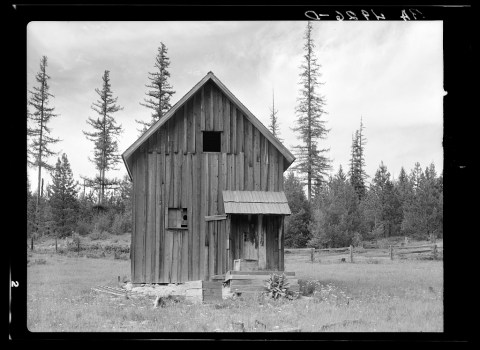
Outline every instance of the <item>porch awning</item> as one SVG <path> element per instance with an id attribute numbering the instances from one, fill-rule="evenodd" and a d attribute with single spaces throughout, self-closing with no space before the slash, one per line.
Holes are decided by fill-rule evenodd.
<path id="1" fill-rule="evenodd" d="M 271 214 L 290 215 L 291 213 L 286 196 L 284 192 L 256 191 L 222 191 L 225 211 L 226 214 Z"/>

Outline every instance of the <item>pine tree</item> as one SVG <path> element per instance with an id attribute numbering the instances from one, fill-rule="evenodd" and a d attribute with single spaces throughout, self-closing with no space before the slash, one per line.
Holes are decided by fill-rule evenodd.
<path id="1" fill-rule="evenodd" d="M 401 205 L 398 192 L 395 189 L 386 166 L 385 166 L 382 161 L 374 177 L 370 188 L 368 201 L 370 205 L 369 211 L 373 214 L 373 221 L 375 235 L 385 237 L 394 236 L 399 233 L 402 218 Z"/>
<path id="2" fill-rule="evenodd" d="M 145 86 L 151 90 L 146 92 L 147 98 L 144 99 L 145 102 L 140 104 L 153 110 L 151 117 L 151 121 L 147 122 L 136 120 L 136 122 L 142 125 L 142 129 L 139 129 L 140 133 L 142 134 L 166 113 L 171 108 L 170 99 L 175 92 L 167 79 L 170 78 L 170 73 L 168 69 L 170 65 L 170 61 L 167 55 L 167 49 L 163 42 L 161 42 L 159 47 L 154 66 L 156 70 L 155 72 L 148 72 L 150 83 Z"/>
<path id="3" fill-rule="evenodd" d="M 74 181 L 72 171 L 66 154 L 64 153 L 61 159 L 59 157 L 52 175 L 52 182 L 48 188 L 49 202 L 51 210 L 51 215 L 54 228 L 59 238 L 69 236 L 75 228 L 76 225 L 79 206 L 77 199 L 77 183 Z"/>
<path id="4" fill-rule="evenodd" d="M 304 56 L 304 61 L 301 66 L 300 83 L 301 87 L 300 96 L 297 101 L 296 113 L 297 115 L 296 125 L 292 130 L 299 133 L 301 144 L 293 147 L 297 157 L 297 163 L 292 170 L 297 170 L 301 175 L 307 186 L 307 196 L 309 203 L 312 198 L 312 188 L 316 181 L 318 183 L 324 182 L 327 172 L 330 168 L 330 161 L 325 155 L 328 149 L 319 148 L 319 140 L 325 139 L 328 131 L 325 126 L 325 121 L 321 118 L 327 112 L 324 110 L 325 98 L 318 93 L 319 86 L 324 83 L 319 82 L 320 72 L 320 66 L 317 61 L 314 51 L 314 44 L 312 36 L 312 23 L 308 22 L 305 34 Z"/>
<path id="5" fill-rule="evenodd" d="M 278 111 L 275 108 L 274 92 L 272 90 L 272 107 L 270 110 L 270 123 L 268 127 L 272 133 L 278 140 L 282 142 L 283 141 L 280 137 L 279 130 L 279 124 L 277 115 Z"/>
<path id="6" fill-rule="evenodd" d="M 61 140 L 50 136 L 51 130 L 48 125 L 52 118 L 59 116 L 54 113 L 54 107 L 50 107 L 50 98 L 54 97 L 49 91 L 50 88 L 48 82 L 51 78 L 46 71 L 48 64 L 47 56 L 43 56 L 40 62 L 40 69 L 35 78 L 38 86 L 33 87 L 33 90 L 29 90 L 30 96 L 28 102 L 28 106 L 33 108 L 33 112 L 28 111 L 27 137 L 31 140 L 27 153 L 27 161 L 29 166 L 34 166 L 38 167 L 37 198 L 37 209 L 40 204 L 42 173 L 42 167 L 51 172 L 53 166 L 46 160 L 56 154 L 50 147 Z"/>
<path id="7" fill-rule="evenodd" d="M 362 117 L 360 123 L 360 128 L 355 132 L 354 137 L 352 137 L 351 155 L 350 164 L 350 172 L 349 170 L 350 181 L 360 199 L 364 198 L 366 190 L 365 182 L 368 176 L 365 171 L 364 147 L 366 143 L 366 140 L 363 134 L 364 127 Z"/>
<path id="8" fill-rule="evenodd" d="M 427 238 L 431 235 L 437 236 L 443 234 L 443 186 L 437 176 L 434 164 L 433 163 L 423 171 L 422 171 L 419 163 L 416 163 L 414 168 L 411 172 L 410 179 L 411 185 L 413 189 L 411 198 L 406 207 L 402 228 L 406 233 L 423 239 Z"/>
<path id="9" fill-rule="evenodd" d="M 315 199 L 314 218 L 314 223 L 311 227 L 313 238 L 309 241 L 309 245 L 316 248 L 325 247 L 343 247 L 354 243 L 354 241 L 360 241 L 366 230 L 360 210 L 358 198 L 353 187 L 348 180 L 341 165 L 338 171 L 334 176 L 329 179 L 327 186 L 328 190 L 324 191 L 321 200 Z"/>
<path id="10" fill-rule="evenodd" d="M 99 96 L 99 100 L 93 103 L 91 107 L 94 111 L 98 113 L 99 117 L 95 118 L 89 117 L 87 123 L 93 127 L 94 131 L 90 132 L 83 131 L 87 139 L 94 142 L 94 157 L 90 161 L 94 163 L 96 168 L 100 173 L 95 179 L 84 178 L 90 187 L 95 187 L 98 191 L 98 205 L 103 205 L 104 201 L 105 190 L 118 184 L 118 180 L 114 179 L 107 179 L 106 174 L 107 170 L 114 170 L 116 165 L 120 162 L 120 156 L 118 153 L 118 145 L 117 138 L 123 130 L 120 124 L 118 126 L 112 114 L 123 109 L 116 104 L 118 97 L 114 98 L 112 93 L 109 75 L 109 71 L 107 69 L 102 77 L 103 83 L 102 90 L 94 89 Z"/>
<path id="11" fill-rule="evenodd" d="M 305 247 L 307 242 L 311 237 L 309 227 L 311 220 L 311 215 L 310 206 L 307 200 L 300 180 L 296 177 L 292 171 L 290 171 L 285 179 L 284 185 L 284 189 L 292 214 L 285 218 L 285 246 L 294 248 Z"/>

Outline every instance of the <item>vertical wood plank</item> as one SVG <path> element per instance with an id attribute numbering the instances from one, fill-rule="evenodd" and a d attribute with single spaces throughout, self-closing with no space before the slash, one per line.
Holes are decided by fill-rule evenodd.
<path id="1" fill-rule="evenodd" d="M 200 109 L 200 130 L 202 131 L 206 130 L 206 110 L 205 112 L 206 100 L 205 88 L 203 85 L 201 89 Z"/>
<path id="2" fill-rule="evenodd" d="M 279 244 L 278 236 L 279 228 L 279 217 L 277 216 L 273 216 L 274 227 L 273 234 L 274 239 L 273 250 L 273 260 L 274 270 L 278 270 L 279 268 L 279 248 L 278 250 Z"/>
<path id="3" fill-rule="evenodd" d="M 215 102 L 214 97 L 215 99 L 213 84 L 209 84 L 208 93 L 209 91 L 209 102 L 208 106 L 209 116 L 208 120 L 209 122 L 208 130 L 210 131 L 214 131 L 215 129 L 215 119 L 214 110 Z"/>
<path id="4" fill-rule="evenodd" d="M 284 189 L 283 184 L 284 186 L 283 168 L 284 170 L 284 159 L 283 155 L 279 154 L 278 159 L 278 191 L 283 191 Z"/>
<path id="5" fill-rule="evenodd" d="M 284 261 L 284 216 L 281 216 L 280 222 L 279 235 L 279 242 L 280 246 L 279 257 L 279 268 L 282 272 L 283 271 L 285 270 Z"/>
<path id="6" fill-rule="evenodd" d="M 258 218 L 258 223 L 257 227 L 258 233 L 258 240 L 259 244 L 258 253 L 259 254 L 258 261 L 259 270 L 266 269 L 266 248 L 265 231 L 265 227 L 264 220 L 263 219 L 264 215 L 259 215 Z"/>
<path id="7" fill-rule="evenodd" d="M 261 135 L 258 129 L 254 127 L 253 130 L 253 135 L 254 139 L 253 144 L 253 158 L 254 166 L 253 170 L 254 178 L 254 186 L 253 186 L 255 191 L 259 191 L 261 187 L 260 170 L 260 137 Z"/>
<path id="8" fill-rule="evenodd" d="M 187 208 L 187 223 L 188 227 L 187 234 L 187 239 L 184 241 L 187 242 L 187 253 L 186 251 L 187 268 L 186 277 L 184 274 L 184 280 L 193 280 L 193 236 L 194 218 L 193 211 L 195 200 L 195 195 L 193 191 L 193 182 L 194 180 L 193 175 L 194 171 L 193 156 L 190 152 L 187 156 L 186 183 L 187 191 L 185 207 Z"/>
<path id="9" fill-rule="evenodd" d="M 135 243 L 138 235 L 136 222 L 136 218 L 138 210 L 137 199 L 138 182 L 137 171 L 137 163 L 135 153 L 133 157 L 132 170 L 132 193 L 133 191 L 132 200 L 132 234 L 130 248 L 131 270 L 131 278 L 132 282 L 136 282 L 137 280 L 135 265 L 136 260 L 135 256 L 135 252 L 137 248 Z"/>
<path id="10" fill-rule="evenodd" d="M 172 258 L 171 262 L 170 279 L 171 283 L 177 283 L 178 281 L 178 247 L 179 242 L 178 241 L 178 237 L 179 235 L 177 231 L 172 230 Z"/>
<path id="11" fill-rule="evenodd" d="M 189 126 L 188 113 L 188 107 L 191 102 L 190 103 L 190 99 L 185 102 L 183 110 L 184 110 L 183 117 L 183 131 L 182 129 L 183 152 L 185 155 L 188 151 L 188 144 L 187 140 L 189 139 L 188 134 L 191 129 L 191 123 Z"/>
<path id="12" fill-rule="evenodd" d="M 193 225 L 192 223 L 193 231 L 193 243 L 192 262 L 193 266 L 192 273 L 192 280 L 200 280 L 200 254 L 204 252 L 199 249 L 201 248 L 200 241 L 200 209 L 202 205 L 201 202 L 200 192 L 202 176 L 201 178 L 201 168 L 200 154 L 197 153 L 193 158 L 193 173 L 192 177 L 193 179 L 192 188 L 193 194 L 192 211 Z"/>
<path id="13" fill-rule="evenodd" d="M 211 189 L 210 194 L 211 197 L 209 215 L 214 215 L 218 214 L 218 196 L 219 174 L 219 159 L 220 159 L 218 154 L 209 154 L 210 159 L 209 162 L 211 161 L 211 172 L 210 185 Z"/>
<path id="14" fill-rule="evenodd" d="M 227 186 L 227 171 L 228 167 L 227 158 L 228 155 L 226 153 L 222 153 L 219 157 L 221 165 L 221 167 L 219 170 L 219 175 L 218 196 L 218 208 L 217 213 L 220 214 L 224 214 L 223 194 L 223 190 L 225 190 Z"/>
<path id="15" fill-rule="evenodd" d="M 182 234 L 182 259 L 181 257 L 182 264 L 180 282 L 184 282 L 189 280 L 189 232 L 185 229 Z"/>
<path id="16" fill-rule="evenodd" d="M 188 187 L 188 183 L 187 179 L 189 178 L 189 173 L 190 169 L 188 167 L 188 156 L 182 153 L 183 154 L 179 154 L 181 162 L 181 171 L 180 175 L 181 179 L 180 188 L 181 199 L 181 203 L 180 207 L 183 208 L 187 208 L 188 204 L 191 200 L 187 195 Z"/>
<path id="17" fill-rule="evenodd" d="M 217 126 L 216 124 L 217 131 L 224 131 L 224 96 L 219 89 L 216 89 L 217 99 L 217 110 L 216 114 L 217 118 Z"/>
<path id="18" fill-rule="evenodd" d="M 245 156 L 243 152 L 240 152 L 237 157 L 238 161 L 238 168 L 236 173 L 236 177 L 237 175 L 239 180 L 238 182 L 239 186 L 238 190 L 239 190 L 243 191 L 245 188 L 245 170 L 244 172 L 245 164 Z"/>
<path id="19" fill-rule="evenodd" d="M 226 242 L 226 262 L 225 271 L 227 271 L 231 270 L 233 265 L 232 262 L 231 249 L 232 245 L 231 234 L 231 216 L 227 214 L 227 218 L 225 222 Z"/>
<path id="20" fill-rule="evenodd" d="M 194 110 L 195 126 L 196 124 L 195 131 L 195 153 L 200 156 L 203 149 L 202 128 L 202 114 L 203 116 L 203 126 L 205 122 L 205 118 L 203 110 L 203 99 L 202 101 L 203 87 L 200 93 L 195 94 L 195 98 L 196 104 Z"/>
<path id="21" fill-rule="evenodd" d="M 224 114 L 223 112 L 224 124 L 224 133 L 223 133 L 225 137 L 225 148 L 226 148 L 225 152 L 229 154 L 232 152 L 231 145 L 231 124 L 230 107 L 230 103 L 229 99 L 225 96 L 223 96 Z"/>
<path id="22" fill-rule="evenodd" d="M 172 158 L 174 159 L 173 167 L 174 173 L 172 181 L 173 185 L 173 206 L 174 208 L 178 208 L 180 207 L 181 179 L 181 166 L 180 155 L 177 153 L 175 153 Z"/>
<path id="23" fill-rule="evenodd" d="M 249 191 L 253 191 L 253 181 L 254 183 L 253 174 L 253 135 L 252 124 L 244 117 L 245 136 L 244 140 L 245 154 L 246 159 L 245 166 L 245 189 Z"/>
<path id="24" fill-rule="evenodd" d="M 203 153 L 201 156 L 201 177 L 201 194 L 200 199 L 201 201 L 199 222 L 200 228 L 200 279 L 205 279 L 208 273 L 208 269 L 206 269 L 208 258 L 208 241 L 206 227 L 205 217 L 207 213 L 209 206 L 209 198 L 208 194 L 209 188 L 209 171 L 208 154 Z"/>
<path id="25" fill-rule="evenodd" d="M 146 229 L 145 225 L 146 221 L 146 189 L 145 191 L 146 183 L 146 173 L 147 175 L 146 166 L 147 168 L 146 159 L 146 154 L 144 151 L 140 151 L 138 158 L 138 171 L 137 175 L 139 182 L 138 205 L 139 203 L 138 217 L 137 224 L 139 229 L 138 232 L 137 247 L 140 249 L 137 249 L 137 255 L 138 259 L 136 262 L 136 266 L 138 266 L 138 270 L 139 282 L 145 282 L 145 247 Z"/>
<path id="26" fill-rule="evenodd" d="M 237 153 L 237 118 L 236 109 L 234 105 L 229 101 L 228 102 L 229 107 L 230 105 L 231 125 L 231 135 L 230 139 L 231 147 L 231 152 L 235 154 Z"/>
<path id="27" fill-rule="evenodd" d="M 172 194 L 173 190 L 173 185 L 171 180 L 172 178 L 172 167 L 173 169 L 172 162 L 173 154 L 167 154 L 165 157 L 165 187 L 166 191 L 165 198 L 165 208 L 169 207 L 173 207 L 173 198 Z"/>
<path id="28" fill-rule="evenodd" d="M 164 282 L 167 283 L 171 283 L 172 281 L 171 271 L 172 267 L 172 263 L 173 243 L 173 234 L 171 230 L 165 230 L 164 251 L 164 257 L 163 261 L 164 269 Z"/>
<path id="29" fill-rule="evenodd" d="M 281 155 L 276 148 L 273 153 L 274 154 L 273 165 L 273 175 L 274 191 L 279 191 L 279 179 L 278 160 L 279 156 L 281 156 Z"/>
<path id="30" fill-rule="evenodd" d="M 275 148 L 274 147 L 270 142 L 269 145 L 269 160 L 268 179 L 268 191 L 275 191 L 274 186 L 274 152 L 276 152 Z"/>
<path id="31" fill-rule="evenodd" d="M 169 121 L 173 122 L 170 124 L 172 128 L 173 144 L 173 152 L 178 153 L 179 149 L 179 142 L 180 144 L 179 137 L 179 124 L 180 120 L 184 120 L 183 119 L 179 117 L 180 110 L 175 113 L 175 114 Z"/>
<path id="32" fill-rule="evenodd" d="M 164 136 L 163 140 L 164 145 L 162 146 L 164 149 L 165 154 L 169 154 L 171 152 L 170 145 L 170 140 L 172 139 L 170 127 L 171 121 L 169 120 L 167 120 L 161 129 L 163 129 L 163 136 Z"/>
<path id="33" fill-rule="evenodd" d="M 148 141 L 148 152 L 154 152 L 156 147 L 157 139 L 157 133 L 154 133 L 149 137 L 147 143 Z"/>
<path id="34" fill-rule="evenodd" d="M 195 95 L 194 93 L 191 109 L 189 111 L 189 118 L 191 118 L 191 138 L 193 138 L 189 141 L 191 146 L 189 149 L 189 152 L 194 153 L 196 152 L 196 146 L 197 124 L 197 115 L 199 111 L 199 106 L 198 91 Z M 199 119 L 199 114 L 198 117 Z"/>
<path id="35" fill-rule="evenodd" d="M 237 152 L 244 152 L 244 118 L 240 111 L 236 108 L 235 107 L 237 118 Z"/>
<path id="36" fill-rule="evenodd" d="M 156 153 L 147 153 L 147 166 L 145 170 L 147 174 L 147 182 L 146 205 L 147 209 L 146 218 L 146 242 L 145 257 L 146 283 L 152 283 L 155 278 L 155 248 L 156 247 L 155 240 L 155 184 L 156 162 Z"/>
<path id="37" fill-rule="evenodd" d="M 156 259 L 156 274 L 157 282 L 160 283 L 162 282 L 163 266 L 163 228 L 162 224 L 163 212 L 164 205 L 162 197 L 163 190 L 162 184 L 164 173 L 164 159 L 165 155 L 160 153 L 161 154 L 157 154 L 157 161 L 156 184 L 156 205 L 155 209 L 156 227 L 156 238 L 157 240 L 155 261 Z"/>
<path id="38" fill-rule="evenodd" d="M 260 175 L 261 179 L 260 180 L 261 184 L 260 185 L 260 190 L 263 191 L 267 191 L 268 185 L 268 141 L 263 135 L 261 136 L 260 149 L 261 154 Z"/>

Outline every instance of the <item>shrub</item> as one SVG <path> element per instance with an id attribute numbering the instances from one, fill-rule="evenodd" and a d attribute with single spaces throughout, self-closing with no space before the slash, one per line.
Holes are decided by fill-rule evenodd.
<path id="1" fill-rule="evenodd" d="M 120 235 L 126 233 L 131 232 L 132 228 L 132 226 L 131 215 L 125 213 L 123 214 L 115 214 L 112 225 L 111 232 L 117 235 Z"/>
<path id="2" fill-rule="evenodd" d="M 289 289 L 289 284 L 285 275 L 286 274 L 278 275 L 274 273 L 270 275 L 270 276 L 265 286 L 268 290 L 266 293 L 268 296 L 274 299 L 277 299 L 281 297 L 289 299 L 295 299 L 295 293 L 289 292 L 288 287 Z"/>
<path id="3" fill-rule="evenodd" d="M 92 225 L 88 222 L 84 220 L 80 220 L 77 224 L 77 231 L 79 235 L 84 236 L 88 235 L 92 230 Z"/>
<path id="4" fill-rule="evenodd" d="M 353 235 L 352 241 L 352 245 L 355 247 L 357 247 L 361 245 L 362 241 L 362 237 L 360 233 L 356 232 Z"/>
<path id="5" fill-rule="evenodd" d="M 106 231 L 102 231 L 94 230 L 89 236 L 91 240 L 103 240 L 108 239 L 109 235 L 110 234 Z"/>
<path id="6" fill-rule="evenodd" d="M 94 230 L 100 232 L 106 231 L 109 232 L 111 231 L 111 227 L 112 221 L 110 217 L 107 213 L 102 213 L 104 214 L 99 214 L 95 216 L 92 222 L 94 226 Z"/>

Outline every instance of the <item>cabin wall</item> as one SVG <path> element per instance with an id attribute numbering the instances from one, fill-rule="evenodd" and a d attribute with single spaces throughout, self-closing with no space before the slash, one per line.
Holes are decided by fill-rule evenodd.
<path id="1" fill-rule="evenodd" d="M 164 125 L 136 150 L 132 157 L 134 228 L 132 238 L 132 277 L 134 283 L 150 282 L 163 283 L 183 282 L 189 280 L 207 279 L 214 274 L 222 274 L 232 267 L 227 237 L 229 228 L 225 220 L 206 222 L 205 217 L 224 213 L 222 190 L 244 190 L 283 191 L 284 157 L 221 91 L 214 83 L 208 82 L 181 107 Z M 188 218 L 188 229 L 167 229 L 166 217 L 168 208 L 187 208 Z M 221 131 L 221 153 L 203 153 L 202 131 Z"/>

